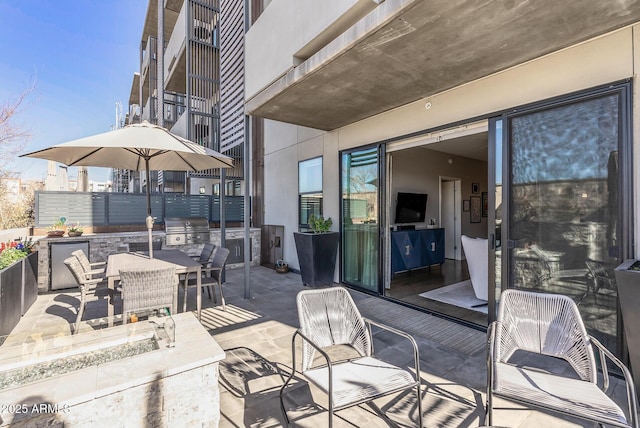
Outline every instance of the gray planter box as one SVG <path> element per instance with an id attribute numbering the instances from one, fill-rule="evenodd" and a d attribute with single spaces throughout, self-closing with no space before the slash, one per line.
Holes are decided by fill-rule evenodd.
<path id="1" fill-rule="evenodd" d="M 0 335 L 8 335 L 18 323 L 21 317 L 26 312 L 36 299 L 38 290 L 37 283 L 38 260 L 37 252 L 35 252 L 0 271 Z"/>
<path id="2" fill-rule="evenodd" d="M 317 233 L 304 233 L 294 232 L 294 236 L 303 284 L 311 286 L 316 286 L 325 285 L 333 283 L 337 253 L 340 234 L 337 232 Z"/>

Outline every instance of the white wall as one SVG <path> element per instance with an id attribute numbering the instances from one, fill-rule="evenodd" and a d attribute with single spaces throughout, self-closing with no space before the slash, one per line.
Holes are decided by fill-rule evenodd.
<path id="1" fill-rule="evenodd" d="M 182 6 L 173 30 L 165 50 L 164 65 L 164 78 L 166 83 L 170 72 L 169 66 L 172 65 L 172 69 L 176 66 L 178 61 L 177 59 L 180 50 L 185 43 L 186 37 L 186 13 L 185 2 Z M 176 57 L 176 61 L 173 61 L 174 55 Z"/>
<path id="2" fill-rule="evenodd" d="M 481 192 L 487 192 L 487 163 L 469 158 L 452 156 L 447 154 L 422 148 L 414 148 L 390 153 L 392 165 L 391 186 L 388 202 L 390 206 L 390 223 L 394 222 L 397 192 L 428 193 L 426 219 L 435 218 L 438 225 L 442 224 L 439 214 L 440 197 L 439 192 L 439 177 L 441 176 L 461 179 L 462 200 L 467 200 L 472 196 L 481 197 Z M 480 223 L 470 223 L 470 212 L 463 212 L 461 218 L 461 228 L 462 234 L 477 237 L 487 237 L 487 218 L 483 217 Z M 472 195 L 471 190 L 472 183 L 480 183 L 480 193 Z M 449 158 L 454 160 L 453 164 L 448 163 Z"/>
<path id="3" fill-rule="evenodd" d="M 296 65 L 294 55 L 346 13 L 361 0 L 273 0 L 246 34 L 245 41 L 245 92 L 247 99 L 291 68 Z"/>
<path id="4" fill-rule="evenodd" d="M 338 151 L 352 148 L 484 115 L 529 103 L 620 80 L 635 77 L 634 64 L 640 70 L 640 36 L 634 34 L 634 28 L 629 27 L 461 86 L 327 133 L 265 120 L 265 224 L 285 224 L 285 236 L 284 259 L 294 267 L 298 265 L 292 233 L 297 229 L 297 162 L 323 153 L 324 159 L 323 178 L 326 215 L 339 219 L 339 188 Z M 634 104 L 634 135 L 640 135 L 640 119 L 636 100 Z M 634 142 L 635 164 L 640 165 L 640 145 Z M 640 224 L 636 215 L 636 242 L 640 242 Z M 427 99 L 433 104 L 429 111 L 423 107 Z M 635 188 L 640 188 L 637 172 L 634 178 Z M 486 191 L 486 177 L 481 182 L 481 191 Z M 483 236 L 473 230 L 463 231 L 475 236 Z M 638 90 L 636 85 L 634 99 L 638 100 Z M 637 199 L 635 203 L 636 213 L 640 211 Z M 267 10 L 279 2 L 275 0 Z M 640 30 L 640 26 L 635 26 L 636 33 Z"/>

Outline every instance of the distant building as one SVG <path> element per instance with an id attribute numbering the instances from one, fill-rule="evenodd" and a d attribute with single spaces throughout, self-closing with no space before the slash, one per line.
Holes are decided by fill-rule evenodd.
<path id="1" fill-rule="evenodd" d="M 34 194 L 35 191 L 43 190 L 45 185 L 43 180 L 29 179 L 23 179 L 19 177 L 5 178 L 0 180 L 0 185 L 8 201 L 13 202 L 18 202 L 27 198 Z"/>
<path id="2" fill-rule="evenodd" d="M 77 187 L 76 190 L 77 191 L 85 192 L 89 190 L 88 168 L 86 167 L 78 167 Z"/>
<path id="3" fill-rule="evenodd" d="M 93 181 L 89 181 L 88 191 L 93 192 L 111 192 L 112 190 L 112 183 L 111 181 L 101 182 Z"/>

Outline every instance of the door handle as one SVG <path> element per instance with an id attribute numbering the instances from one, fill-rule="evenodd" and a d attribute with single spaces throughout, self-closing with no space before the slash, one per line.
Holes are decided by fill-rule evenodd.
<path id="1" fill-rule="evenodd" d="M 494 234 L 490 234 L 489 239 L 489 248 L 491 249 L 495 249 L 495 236 Z"/>
<path id="2" fill-rule="evenodd" d="M 436 251 L 436 244 L 437 243 L 433 242 L 431 244 L 431 251 L 434 252 Z"/>

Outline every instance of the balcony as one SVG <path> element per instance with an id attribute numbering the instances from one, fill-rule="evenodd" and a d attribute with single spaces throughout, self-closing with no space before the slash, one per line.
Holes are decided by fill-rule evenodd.
<path id="1" fill-rule="evenodd" d="M 282 23 L 282 9 L 292 8 L 298 16 L 305 16 L 311 7 L 308 3 L 288 0 L 268 7 L 247 34 L 247 58 L 274 50 L 274 46 L 290 46 L 288 67 L 282 53 L 272 53 L 281 58 L 278 64 L 268 63 L 268 57 L 262 63 L 248 62 L 246 71 L 247 87 L 246 113 L 251 115 L 326 130 L 332 130 L 481 78 L 634 23 L 640 19 L 640 9 L 635 2 L 604 3 L 597 0 L 587 0 L 580 2 L 557 2 L 550 0 L 531 2 L 469 4 L 463 0 L 413 1 L 387 0 L 310 56 L 296 56 L 308 46 L 291 47 L 287 26 Z"/>
<path id="2" fill-rule="evenodd" d="M 186 53 L 185 49 L 186 35 L 185 15 L 186 9 L 183 4 L 177 19 L 177 21 L 167 45 L 165 52 L 164 68 L 165 84 L 165 89 L 174 92 L 186 93 Z"/>

